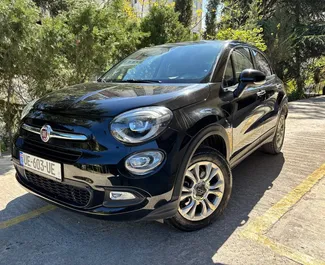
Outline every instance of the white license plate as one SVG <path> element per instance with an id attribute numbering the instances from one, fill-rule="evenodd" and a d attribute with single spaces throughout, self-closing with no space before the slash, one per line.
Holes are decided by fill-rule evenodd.
<path id="1" fill-rule="evenodd" d="M 26 168 L 32 169 L 37 172 L 39 172 L 51 177 L 59 180 L 62 181 L 62 179 L 61 164 L 59 163 L 54 162 L 41 158 L 25 153 L 20 151 L 20 164 Z"/>

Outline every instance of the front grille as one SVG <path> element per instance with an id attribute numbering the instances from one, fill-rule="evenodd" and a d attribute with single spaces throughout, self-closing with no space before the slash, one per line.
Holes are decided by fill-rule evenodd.
<path id="1" fill-rule="evenodd" d="M 33 173 L 29 171 L 25 170 L 26 176 L 30 184 L 37 190 L 42 193 L 45 193 L 47 196 L 75 206 L 82 207 L 86 206 L 90 200 L 90 193 L 87 189 L 78 187 L 63 183 L 51 180 Z"/>
<path id="2" fill-rule="evenodd" d="M 25 139 L 23 146 L 23 151 L 24 151 L 33 155 L 39 156 L 47 159 L 59 162 L 69 164 L 71 164 L 75 162 L 79 159 L 82 154 L 80 151 L 73 150 L 51 145 L 46 143 L 42 143 L 42 142 L 29 139 Z"/>

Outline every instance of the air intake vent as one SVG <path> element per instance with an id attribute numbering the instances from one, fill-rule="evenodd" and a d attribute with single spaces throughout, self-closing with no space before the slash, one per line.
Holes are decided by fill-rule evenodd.
<path id="1" fill-rule="evenodd" d="M 74 206 L 83 207 L 89 203 L 90 199 L 90 192 L 86 188 L 82 188 L 51 180 L 44 177 L 38 175 L 26 170 L 26 176 L 28 179 L 28 181 L 35 189 L 44 194 L 48 197 L 61 201 Z"/>

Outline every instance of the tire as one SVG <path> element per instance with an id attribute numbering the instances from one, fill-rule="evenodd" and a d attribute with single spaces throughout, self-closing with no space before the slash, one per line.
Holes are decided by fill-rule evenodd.
<path id="1" fill-rule="evenodd" d="M 184 176 L 177 214 L 173 217 L 164 221 L 176 228 L 183 231 L 193 231 L 201 229 L 213 223 L 223 212 L 227 205 L 230 198 L 232 187 L 232 176 L 229 164 L 228 163 L 221 153 L 211 148 L 205 148 L 199 150 L 194 154 L 184 175 Z M 210 174 L 205 174 L 208 172 L 210 167 Z M 196 182 L 192 181 L 194 176 Z M 194 217 L 189 217 L 194 213 Z M 199 179 L 195 176 L 200 175 Z M 199 170 L 196 171 L 198 165 Z M 195 173 L 199 171 L 199 175 Z"/>
<path id="2" fill-rule="evenodd" d="M 280 153 L 283 145 L 285 134 L 285 126 L 286 116 L 284 112 L 283 111 L 280 115 L 277 125 L 275 134 L 274 135 L 273 139 L 271 142 L 267 143 L 262 147 L 262 151 L 269 154 L 276 155 Z"/>

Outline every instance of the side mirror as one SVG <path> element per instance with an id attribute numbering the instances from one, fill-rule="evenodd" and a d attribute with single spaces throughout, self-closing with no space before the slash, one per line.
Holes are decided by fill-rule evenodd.
<path id="1" fill-rule="evenodd" d="M 234 90 L 233 94 L 235 98 L 236 98 L 240 97 L 243 93 L 245 89 L 248 85 L 263 85 L 266 81 L 266 75 L 260 71 L 259 70 L 251 69 L 246 69 L 242 71 L 239 77 L 239 82 L 238 87 Z"/>

